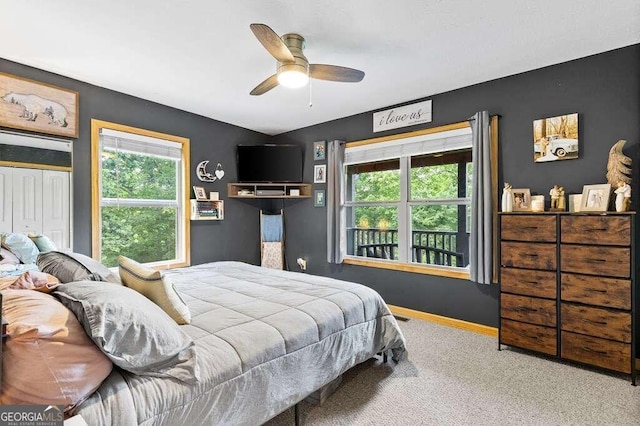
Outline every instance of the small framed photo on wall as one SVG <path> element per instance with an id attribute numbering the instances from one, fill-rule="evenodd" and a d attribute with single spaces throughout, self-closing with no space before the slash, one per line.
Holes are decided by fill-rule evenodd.
<path id="1" fill-rule="evenodd" d="M 314 161 L 323 160 L 326 158 L 325 155 L 325 141 L 317 141 L 319 142 L 314 142 L 313 145 Z"/>
<path id="2" fill-rule="evenodd" d="M 325 191 L 323 190 L 315 190 L 314 193 L 314 207 L 324 207 L 325 205 Z"/>
<path id="3" fill-rule="evenodd" d="M 324 165 L 315 165 L 314 168 L 314 183 L 326 183 L 326 165 L 322 164 Z"/>

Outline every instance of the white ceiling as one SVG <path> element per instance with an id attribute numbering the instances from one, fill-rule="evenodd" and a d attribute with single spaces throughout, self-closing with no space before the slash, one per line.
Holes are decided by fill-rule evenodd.
<path id="1" fill-rule="evenodd" d="M 640 43 L 640 0 L 395 0 L 247 0 L 225 1 L 199 0 L 81 0 L 47 1 L 0 0 L 0 57 L 264 133 L 276 134 L 513 74 L 633 44 Z M 255 38 L 249 28 L 250 23 L 265 23 L 280 35 L 295 31 L 307 39 L 306 55 L 311 63 L 326 63 L 361 69 L 367 74 L 361 83 L 341 83 L 312 80 L 313 107 L 309 108 L 309 88 L 289 89 L 278 87 L 260 97 L 249 96 L 250 89 L 275 72 L 275 61 Z"/>

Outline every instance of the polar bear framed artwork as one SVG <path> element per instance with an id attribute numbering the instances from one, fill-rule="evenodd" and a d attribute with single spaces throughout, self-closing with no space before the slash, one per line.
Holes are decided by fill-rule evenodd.
<path id="1" fill-rule="evenodd" d="M 0 126 L 74 138 L 78 138 L 78 93 L 73 91 L 3 73 L 0 73 Z"/>

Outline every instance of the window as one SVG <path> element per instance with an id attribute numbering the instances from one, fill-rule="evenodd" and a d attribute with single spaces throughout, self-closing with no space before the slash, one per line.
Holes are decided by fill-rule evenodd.
<path id="1" fill-rule="evenodd" d="M 180 266 L 189 265 L 188 238 L 189 227 L 187 201 L 190 193 L 188 189 L 188 177 L 189 139 L 177 137 L 115 124 L 92 120 L 93 240 L 93 257 L 110 267 L 117 266 L 118 255 L 124 255 L 145 264 Z"/>
<path id="2" fill-rule="evenodd" d="M 456 129 L 371 143 L 348 145 L 345 152 L 346 184 L 346 217 L 347 255 L 352 259 L 374 259 L 382 262 L 441 268 L 466 268 L 469 262 L 470 209 L 473 162 L 471 148 L 471 129 L 465 124 Z"/>

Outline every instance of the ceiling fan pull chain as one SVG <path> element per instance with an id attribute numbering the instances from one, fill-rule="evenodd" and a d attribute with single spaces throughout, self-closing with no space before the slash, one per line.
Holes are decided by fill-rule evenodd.
<path id="1" fill-rule="evenodd" d="M 309 83 L 309 107 L 311 108 L 313 106 L 312 99 L 312 81 L 310 78 Z"/>

